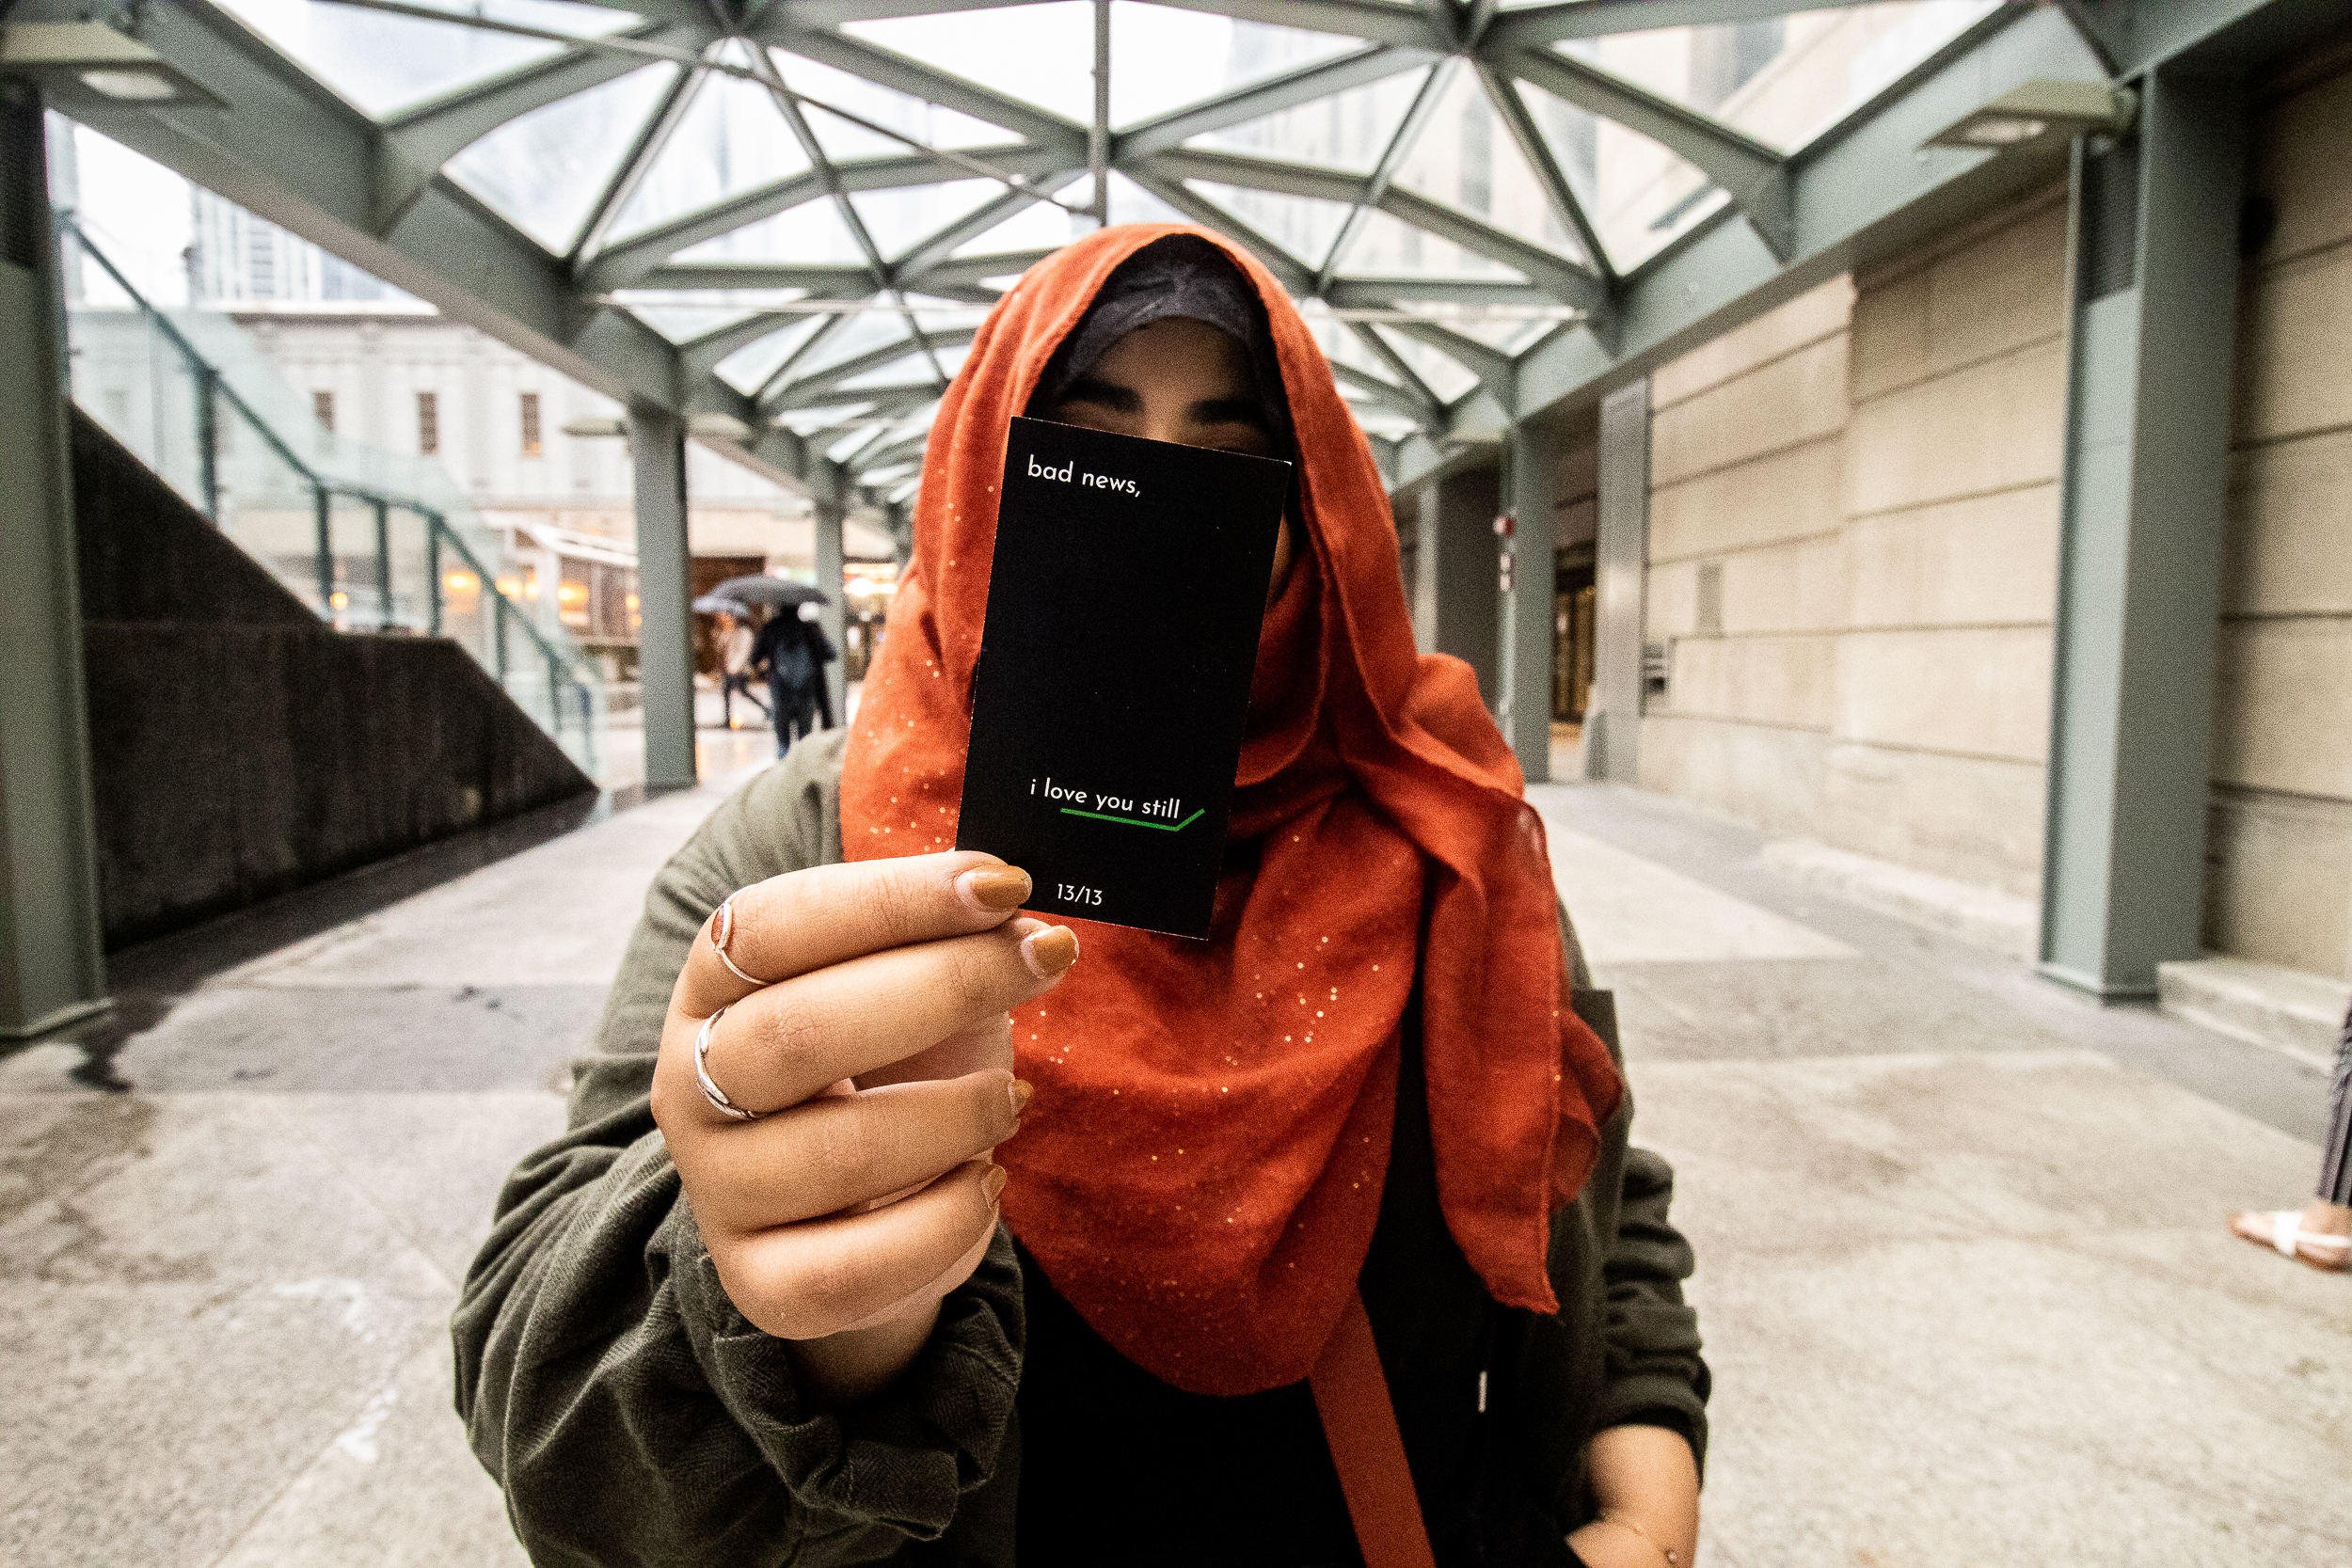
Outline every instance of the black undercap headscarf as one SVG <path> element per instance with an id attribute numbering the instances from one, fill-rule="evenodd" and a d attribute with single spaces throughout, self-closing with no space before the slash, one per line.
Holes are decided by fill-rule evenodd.
<path id="1" fill-rule="evenodd" d="M 1178 234 L 1159 240 L 1139 250 L 1110 274 L 1080 325 L 1063 341 L 1047 365 L 1029 406 L 1033 417 L 1052 408 L 1126 335 L 1153 322 L 1174 317 L 1199 321 L 1222 330 L 1246 347 L 1251 363 L 1254 386 L 1265 429 L 1279 444 L 1280 455 L 1289 456 L 1293 444 L 1288 406 L 1263 304 L 1232 262 L 1211 243 L 1194 236 Z"/>

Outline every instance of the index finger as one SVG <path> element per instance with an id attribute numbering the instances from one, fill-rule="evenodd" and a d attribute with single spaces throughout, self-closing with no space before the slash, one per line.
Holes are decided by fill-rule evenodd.
<path id="1" fill-rule="evenodd" d="M 962 850 L 806 868 L 738 890 L 706 919 L 691 946 L 674 993 L 674 1005 L 690 1018 L 702 1018 L 770 985 L 869 953 L 991 929 L 1010 918 L 1032 891 L 1028 874 L 983 852 Z"/>

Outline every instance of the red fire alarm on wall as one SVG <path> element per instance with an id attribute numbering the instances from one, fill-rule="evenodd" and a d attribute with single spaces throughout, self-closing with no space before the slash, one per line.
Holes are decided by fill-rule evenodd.
<path id="1" fill-rule="evenodd" d="M 1515 518 L 1510 515 L 1506 514 L 1499 515 L 1494 519 L 1493 527 L 1496 536 L 1503 538 L 1511 538 L 1515 533 Z"/>

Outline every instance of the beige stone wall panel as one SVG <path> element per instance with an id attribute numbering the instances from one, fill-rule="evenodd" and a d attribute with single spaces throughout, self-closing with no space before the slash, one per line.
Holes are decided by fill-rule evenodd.
<path id="1" fill-rule="evenodd" d="M 1847 510 L 1858 516 L 2056 481 L 2063 453 L 2064 346 L 2054 341 L 1925 382 L 1856 406 L 1847 433 Z"/>
<path id="2" fill-rule="evenodd" d="M 1721 562 L 1723 633 L 1732 637 L 1756 634 L 1835 632 L 1843 621 L 1843 548 L 1834 536 L 1762 547 L 1724 557 Z"/>
<path id="3" fill-rule="evenodd" d="M 1850 275 L 1842 274 L 1656 370 L 1652 377 L 1652 408 L 1665 409 L 1708 388 L 1847 328 L 1854 305 L 1854 293 Z"/>
<path id="4" fill-rule="evenodd" d="M 1836 728 L 1840 739 L 2039 764 L 2046 758 L 2053 638 L 2046 627 L 1855 632 L 1837 639 Z"/>
<path id="5" fill-rule="evenodd" d="M 1689 719 L 1669 715 L 1650 715 L 1642 719 L 1638 786 L 1716 810 L 1776 834 L 1813 836 L 1820 816 L 1825 736 L 1813 732 Z"/>
<path id="6" fill-rule="evenodd" d="M 2235 454 L 2224 550 L 2221 603 L 2226 616 L 2352 613 L 2352 529 L 2345 525 L 2352 506 L 2352 431 L 2339 431 L 2243 451 Z"/>
<path id="7" fill-rule="evenodd" d="M 2217 787 L 2210 803 L 2202 942 L 2209 950 L 2318 974 L 2352 979 L 2346 946 L 2352 943 L 2352 803 Z"/>
<path id="8" fill-rule="evenodd" d="M 2223 622 L 2217 642 L 2214 776 L 2218 784 L 2340 799 L 2352 798 L 2352 620 L 2299 618 Z"/>
<path id="9" fill-rule="evenodd" d="M 1673 714 L 1827 731 L 1834 712 L 1833 689 L 1836 639 L 1813 635 L 1728 638 L 1683 638 L 1673 642 L 1667 705 Z"/>
<path id="10" fill-rule="evenodd" d="M 1836 433 L 1846 422 L 1848 401 L 1846 341 L 1842 334 L 1817 341 L 1656 414 L 1652 429 L 1652 483 L 1661 485 L 1733 465 Z"/>
<path id="11" fill-rule="evenodd" d="M 1863 744 L 1838 743 L 1828 748 L 1823 769 L 1820 838 L 1835 846 L 2019 896 L 2038 897 L 2044 808 L 2044 772 L 2038 765 L 1893 750 Z"/>
<path id="12" fill-rule="evenodd" d="M 1696 631 L 1696 580 L 1699 562 L 1693 560 L 1653 566 L 1648 574 L 1644 610 L 1644 640 L 1657 641 L 1692 636 Z"/>
<path id="13" fill-rule="evenodd" d="M 2352 426 L 2352 246 L 2343 245 L 2265 271 L 2243 292 L 2240 321 L 2235 439 L 2245 443 L 2273 441 L 2294 436 Z"/>
<path id="14" fill-rule="evenodd" d="M 2061 204 L 2043 204 L 2022 214 L 2015 222 L 1988 232 L 1975 243 L 1938 261 L 1929 271 L 1928 371 L 1938 375 L 2060 337 L 2066 332 L 2066 211 Z"/>
<path id="15" fill-rule="evenodd" d="M 1771 543 L 1833 533 L 1843 524 L 1840 498 L 1842 457 L 1839 441 L 1834 437 L 1776 452 L 1732 468 L 1720 469 L 1679 483 L 1655 488 L 1651 496 L 1650 557 L 1654 562 L 1675 562 L 1703 555 L 1718 555 Z"/>
<path id="16" fill-rule="evenodd" d="M 1855 628 L 1883 629 L 1996 624 L 2049 623 L 2055 614 L 2059 490 L 2054 483 L 1856 520 L 1845 531 L 1843 559 L 1846 623 Z"/>
<path id="17" fill-rule="evenodd" d="M 2249 189 L 2270 198 L 2278 212 L 2278 226 L 2264 257 L 2270 263 L 2296 257 L 2352 239 L 2352 160 L 2345 156 L 2352 144 L 2352 71 L 2297 91 L 2268 109 L 2256 122 Z"/>
<path id="18" fill-rule="evenodd" d="M 1930 270 L 1924 268 L 1861 291 L 1856 299 L 1850 342 L 1851 396 L 1859 403 L 1927 378 L 1930 363 Z"/>

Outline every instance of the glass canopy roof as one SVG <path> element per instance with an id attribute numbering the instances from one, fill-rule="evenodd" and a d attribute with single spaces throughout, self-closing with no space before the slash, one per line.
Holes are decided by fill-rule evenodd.
<path id="1" fill-rule="evenodd" d="M 1747 219 L 1772 245 L 1769 190 L 1781 164 L 1973 28 L 2000 0 L 1756 4 L 1754 21 L 1629 29 L 1646 8 L 1612 0 L 1053 0 L 998 5 L 882 0 L 214 0 L 471 198 L 547 253 L 596 306 L 630 313 L 675 344 L 693 374 L 712 374 L 837 464 L 871 501 L 900 504 L 918 485 L 924 431 L 986 308 L 1041 255 L 1106 220 L 1183 220 L 1216 227 L 1260 255 L 1294 293 L 1375 448 L 1442 427 L 1449 410 L 1545 339 L 1605 313 L 1621 282 L 1715 225 Z"/>

